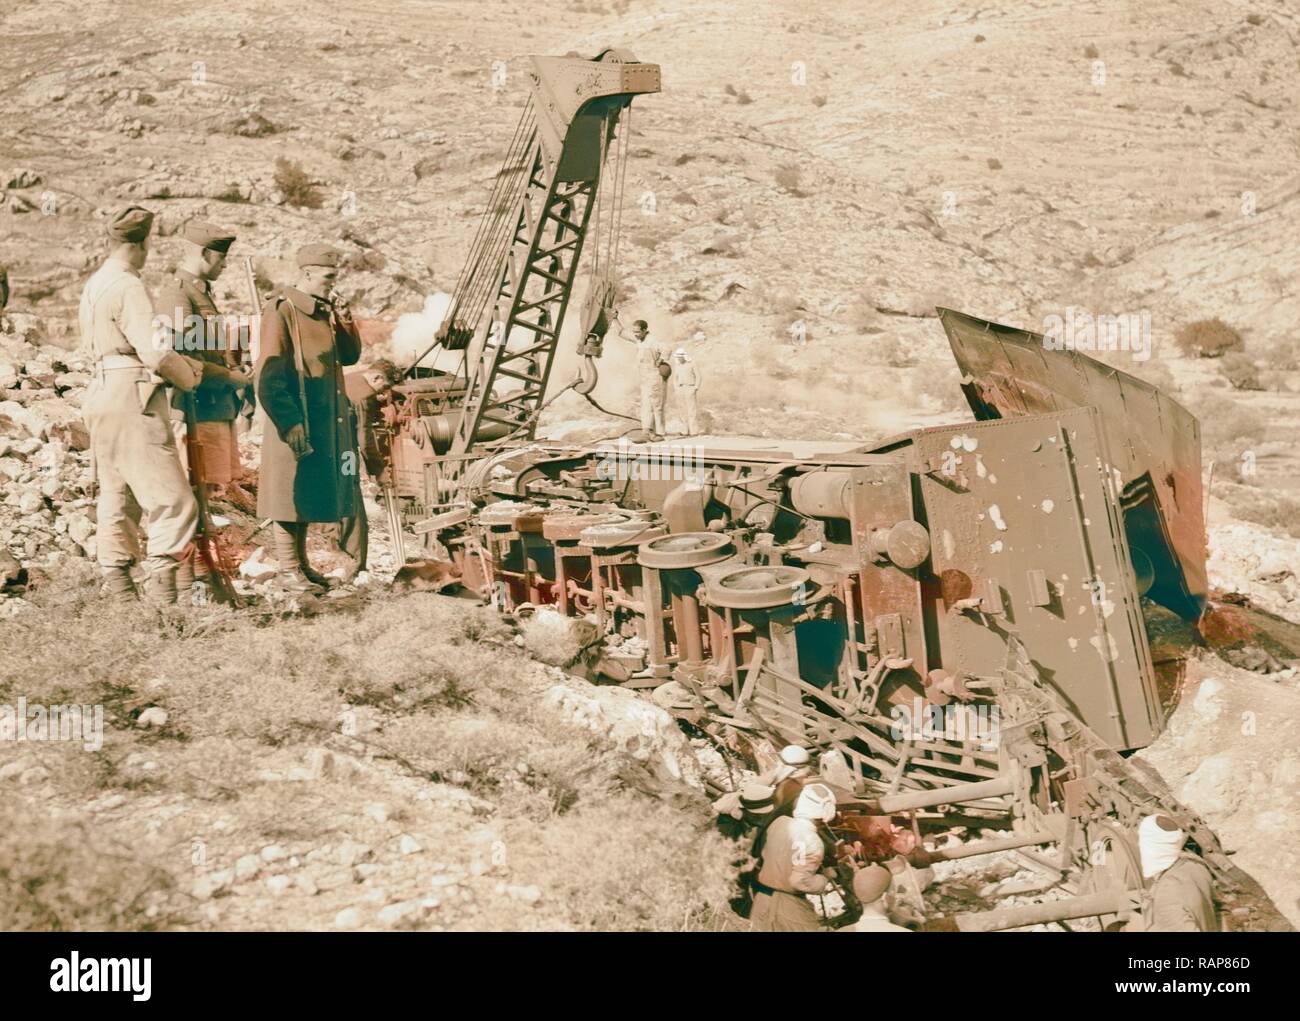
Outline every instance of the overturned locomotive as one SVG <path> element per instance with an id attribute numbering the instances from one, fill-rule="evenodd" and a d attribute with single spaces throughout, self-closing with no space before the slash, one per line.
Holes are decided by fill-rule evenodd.
<path id="1" fill-rule="evenodd" d="M 1195 623 L 1205 605 L 1207 587 L 1198 422 L 1152 386 L 1075 352 L 1052 352 L 1033 335 L 941 309 L 975 421 L 904 433 L 876 446 L 704 438 L 696 445 L 611 442 L 586 446 L 533 441 L 489 452 L 465 471 L 462 501 L 418 526 L 447 550 L 467 588 L 512 614 L 547 606 L 596 624 L 589 669 L 604 679 L 643 689 L 672 684 L 674 713 L 736 751 L 758 758 L 769 744 L 796 742 L 821 751 L 821 773 L 842 791 L 838 828 L 867 859 L 904 854 L 917 863 L 1023 847 L 1059 871 L 1068 896 L 1045 904 L 962 916 L 957 927 L 986 929 L 1089 916 L 1113 923 L 1137 910 L 1143 881 L 1132 834 L 1140 818 L 1157 810 L 1176 818 L 1230 889 L 1253 885 L 1227 859 L 1209 828 L 1118 754 L 1149 745 L 1161 731 L 1174 677 L 1153 663 L 1144 624 L 1143 597 Z M 925 843 L 959 826 L 985 838 L 934 852 Z"/>
<path id="2" fill-rule="evenodd" d="M 705 437 L 683 444 L 569 444 L 536 440 L 537 417 L 561 391 L 591 394 L 612 298 L 631 102 L 660 89 L 659 68 L 610 49 L 595 58 L 534 58 L 530 95 L 432 351 L 435 365 L 416 358 L 390 412 L 394 482 L 389 511 L 452 562 L 465 587 L 510 614 L 547 608 L 594 624 L 584 668 L 602 679 L 655 692 L 683 721 L 758 766 L 777 743 L 796 742 L 819 751 L 819 772 L 840 791 L 836 827 L 859 860 L 905 856 L 917 864 L 1019 848 L 1058 876 L 1063 897 L 1046 903 L 957 917 L 958 929 L 997 929 L 1084 917 L 1114 925 L 1140 911 L 1143 882 L 1133 834 L 1140 818 L 1159 810 L 1192 835 L 1226 889 L 1268 904 L 1248 877 L 1233 868 L 1209 828 L 1120 754 L 1147 746 L 1162 731 L 1179 663 L 1153 663 L 1143 606 L 1195 623 L 1205 608 L 1207 590 L 1199 428 L 1194 417 L 1151 385 L 1033 334 L 940 309 L 974 421 L 906 432 L 877 445 Z M 581 370 L 565 388 L 549 382 L 583 248 L 594 249 L 577 338 Z M 980 838 L 939 844 L 944 833 Z"/>

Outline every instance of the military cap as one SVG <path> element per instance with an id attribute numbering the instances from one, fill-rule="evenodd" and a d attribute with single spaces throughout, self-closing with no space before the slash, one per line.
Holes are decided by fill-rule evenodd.
<path id="1" fill-rule="evenodd" d="M 107 232 L 110 237 L 120 242 L 135 243 L 141 242 L 149 235 L 155 215 L 147 209 L 132 205 L 117 211 L 110 218 L 107 224 Z"/>
<path id="2" fill-rule="evenodd" d="M 209 223 L 193 220 L 186 223 L 181 232 L 184 239 L 204 249 L 211 249 L 222 253 L 226 253 L 237 237 Z"/>
<path id="3" fill-rule="evenodd" d="M 342 261 L 342 253 L 329 245 L 321 244 L 310 244 L 299 249 L 297 256 L 298 267 L 320 266 L 338 268 Z"/>
<path id="4" fill-rule="evenodd" d="M 774 787 L 756 782 L 750 782 L 743 785 L 739 793 L 742 808 L 752 813 L 765 814 L 774 811 L 774 804 L 773 799 L 775 792 Z"/>

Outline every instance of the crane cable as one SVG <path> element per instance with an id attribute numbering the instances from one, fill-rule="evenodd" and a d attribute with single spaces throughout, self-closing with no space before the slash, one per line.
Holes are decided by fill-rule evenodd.
<path id="1" fill-rule="evenodd" d="M 516 208 L 532 169 L 530 164 L 522 177 L 519 172 L 523 161 L 533 159 L 536 134 L 536 119 L 531 96 L 525 104 L 501 167 L 496 176 L 483 213 L 452 292 L 452 299 L 442 321 L 450 328 L 466 321 L 462 310 L 471 306 L 468 300 L 470 294 L 478 290 L 487 250 L 494 245 L 492 235 L 498 231 L 501 218 L 506 210 Z M 411 376 L 417 367 L 441 342 L 436 336 L 434 341 L 416 357 L 403 375 Z M 462 356 L 462 369 L 466 356 Z"/>

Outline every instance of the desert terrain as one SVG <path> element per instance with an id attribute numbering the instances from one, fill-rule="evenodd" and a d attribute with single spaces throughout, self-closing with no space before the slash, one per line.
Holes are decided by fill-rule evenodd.
<path id="1" fill-rule="evenodd" d="M 211 9 L 167 0 L 9 0 L 0 20 L 0 254 L 12 291 L 0 336 L 0 544 L 17 570 L 0 601 L 0 700 L 105 705 L 103 748 L 0 743 L 0 924 L 7 928 L 723 928 L 730 852 L 708 829 L 707 800 L 691 782 L 721 764 L 653 707 L 618 689 L 592 688 L 547 665 L 546 637 L 514 632 L 462 599 L 387 591 L 393 565 L 377 506 L 374 567 L 364 582 L 308 614 L 267 586 L 256 610 L 239 616 L 215 607 L 174 615 L 104 605 L 95 590 L 92 476 L 78 404 L 89 374 L 76 351 L 79 289 L 102 257 L 109 210 L 136 202 L 159 213 L 145 281 L 153 292 L 179 256 L 178 228 L 198 216 L 240 235 L 215 297 L 224 311 L 249 311 L 243 256 L 263 288 L 288 280 L 297 246 L 328 240 L 350 256 L 341 289 L 375 328 L 378 352 L 411 356 L 433 330 L 425 304 L 452 287 L 526 93 L 526 56 L 622 48 L 663 68 L 664 91 L 635 102 L 619 277 L 624 311 L 697 360 L 710 433 L 868 441 L 914 427 L 969 418 L 936 306 L 1035 330 L 1067 309 L 1150 317 L 1149 358 L 1118 350 L 1100 356 L 1164 388 L 1202 420 L 1213 593 L 1300 625 L 1300 116 L 1300 11 L 1284 0 L 1015 3 L 665 0 L 553 3 L 390 0 L 282 5 L 239 0 Z M 1211 824 L 1294 925 L 1300 914 L 1300 672 L 1286 659 L 1246 668 L 1198 650 L 1167 732 L 1139 756 Z M 547 409 L 544 434 L 586 440 L 626 428 L 569 393 Z M 631 347 L 612 341 L 601 363 L 600 404 L 633 414 Z M 1187 330 L 1216 319 L 1236 337 L 1222 357 L 1197 357 Z M 285 191 L 277 160 L 299 164 L 315 196 Z"/>

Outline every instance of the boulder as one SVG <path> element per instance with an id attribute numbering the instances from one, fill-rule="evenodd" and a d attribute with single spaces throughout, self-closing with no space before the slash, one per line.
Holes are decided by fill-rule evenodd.
<path id="1" fill-rule="evenodd" d="M 634 761 L 644 764 L 658 779 L 667 783 L 685 783 L 697 788 L 702 786 L 698 764 L 687 739 L 671 715 L 625 688 L 583 684 L 576 682 L 555 684 L 546 693 L 543 700 L 571 722 L 591 730 Z"/>

